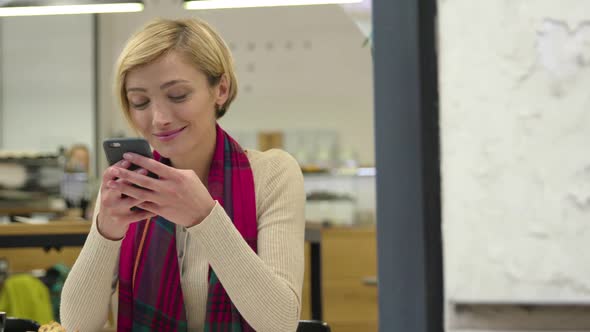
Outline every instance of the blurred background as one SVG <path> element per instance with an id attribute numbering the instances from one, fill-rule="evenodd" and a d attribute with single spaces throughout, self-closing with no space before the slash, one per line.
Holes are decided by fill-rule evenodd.
<path id="1" fill-rule="evenodd" d="M 176 0 L 148 0 L 142 12 L 83 15 L 0 17 L 0 282 L 7 286 L 11 277 L 27 275 L 49 288 L 50 315 L 32 318 L 41 321 L 50 317 L 57 320 L 60 288 L 87 234 L 100 177 L 107 165 L 100 145 L 104 138 L 137 136 L 126 124 L 112 91 L 114 63 L 128 37 L 152 17 L 199 17 L 211 23 L 223 36 L 235 57 L 240 94 L 220 124 L 247 149 L 283 148 L 297 159 L 304 174 L 306 195 L 306 267 L 302 319 L 323 319 L 337 332 L 379 330 L 376 228 L 376 190 L 378 174 L 389 170 L 375 168 L 374 77 L 373 57 L 372 2 L 367 0 L 352 4 L 188 11 Z M 439 132 L 442 253 L 444 265 L 444 330 L 454 331 L 590 331 L 590 252 L 586 248 L 590 235 L 590 155 L 586 152 L 590 136 L 590 3 L 583 0 L 517 0 L 503 1 L 437 0 L 436 39 Z M 27 318 L 28 310 L 12 308 L 5 289 L 0 296 L 0 309 Z M 112 316 L 105 329 L 112 328 Z"/>

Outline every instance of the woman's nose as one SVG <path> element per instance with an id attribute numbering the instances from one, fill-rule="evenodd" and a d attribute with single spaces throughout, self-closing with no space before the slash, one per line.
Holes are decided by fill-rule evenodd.
<path id="1" fill-rule="evenodd" d="M 169 111 L 168 111 L 163 107 L 155 103 L 153 106 L 153 117 L 152 121 L 154 126 L 157 127 L 162 127 L 167 125 L 171 123 L 170 118 L 171 115 Z"/>

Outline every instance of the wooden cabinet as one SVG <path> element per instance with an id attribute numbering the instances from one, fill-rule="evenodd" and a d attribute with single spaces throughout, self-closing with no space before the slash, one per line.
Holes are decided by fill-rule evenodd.
<path id="1" fill-rule="evenodd" d="M 46 269 L 57 263 L 61 263 L 71 267 L 79 254 L 84 240 L 90 229 L 90 222 L 71 221 L 66 220 L 62 221 L 54 221 L 47 224 L 34 225 L 18 223 L 13 223 L 0 225 L 0 257 L 8 260 L 9 264 L 9 268 L 12 273 L 24 272 L 28 272 L 34 269 Z M 64 242 L 68 244 L 59 250 L 52 249 L 48 251 L 44 250 L 43 247 L 51 247 L 57 244 L 63 244 Z"/>
<path id="2" fill-rule="evenodd" d="M 375 229 L 371 228 L 328 228 L 322 230 L 321 254 L 322 258 L 323 320 L 329 323 L 333 332 L 377 332 L 378 310 L 377 289 L 376 285 L 370 282 L 376 275 L 377 269 Z M 302 319 L 309 319 L 310 315 L 309 270 L 309 244 L 306 244 L 306 268 L 302 304 Z"/>
<path id="3" fill-rule="evenodd" d="M 0 248 L 0 259 L 8 259 L 9 267 L 11 273 L 29 272 L 35 269 L 47 269 L 54 265 L 59 263 L 71 267 L 77 258 L 81 250 L 81 247 L 68 247 L 58 250 L 53 249 L 49 251 L 46 251 L 41 248 Z"/>

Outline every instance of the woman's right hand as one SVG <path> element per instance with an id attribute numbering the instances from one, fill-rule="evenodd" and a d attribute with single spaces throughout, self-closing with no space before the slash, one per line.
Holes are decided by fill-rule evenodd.
<path id="1" fill-rule="evenodd" d="M 106 238 L 112 240 L 119 240 L 123 238 L 128 228 L 131 223 L 146 219 L 154 216 L 154 214 L 140 209 L 131 209 L 135 206 L 144 202 L 133 198 L 124 196 L 120 192 L 110 188 L 109 184 L 112 181 L 117 182 L 124 181 L 113 175 L 114 170 L 118 168 L 129 168 L 131 164 L 127 160 L 123 160 L 106 169 L 103 175 L 101 189 L 100 209 L 97 218 L 97 226 L 100 234 Z M 146 169 L 137 169 L 136 172 L 147 176 Z"/>

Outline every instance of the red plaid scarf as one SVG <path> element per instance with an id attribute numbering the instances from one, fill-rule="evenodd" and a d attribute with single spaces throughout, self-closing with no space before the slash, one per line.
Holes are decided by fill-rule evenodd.
<path id="1" fill-rule="evenodd" d="M 120 254 L 119 275 L 118 331 L 187 331 L 187 324 L 176 247 L 175 224 L 159 216 L 148 220 L 135 223 L 131 225 L 123 241 Z M 212 197 L 221 204 L 239 232 L 253 250 L 257 251 L 257 226 L 253 176 L 247 156 L 237 142 L 217 125 L 216 147 L 210 169 L 208 180 L 209 191 Z M 218 331 L 245 332 L 254 331 L 242 317 L 232 302 L 213 270 L 209 267 L 209 282 L 205 331 Z M 155 160 L 167 161 L 154 151 Z"/>

